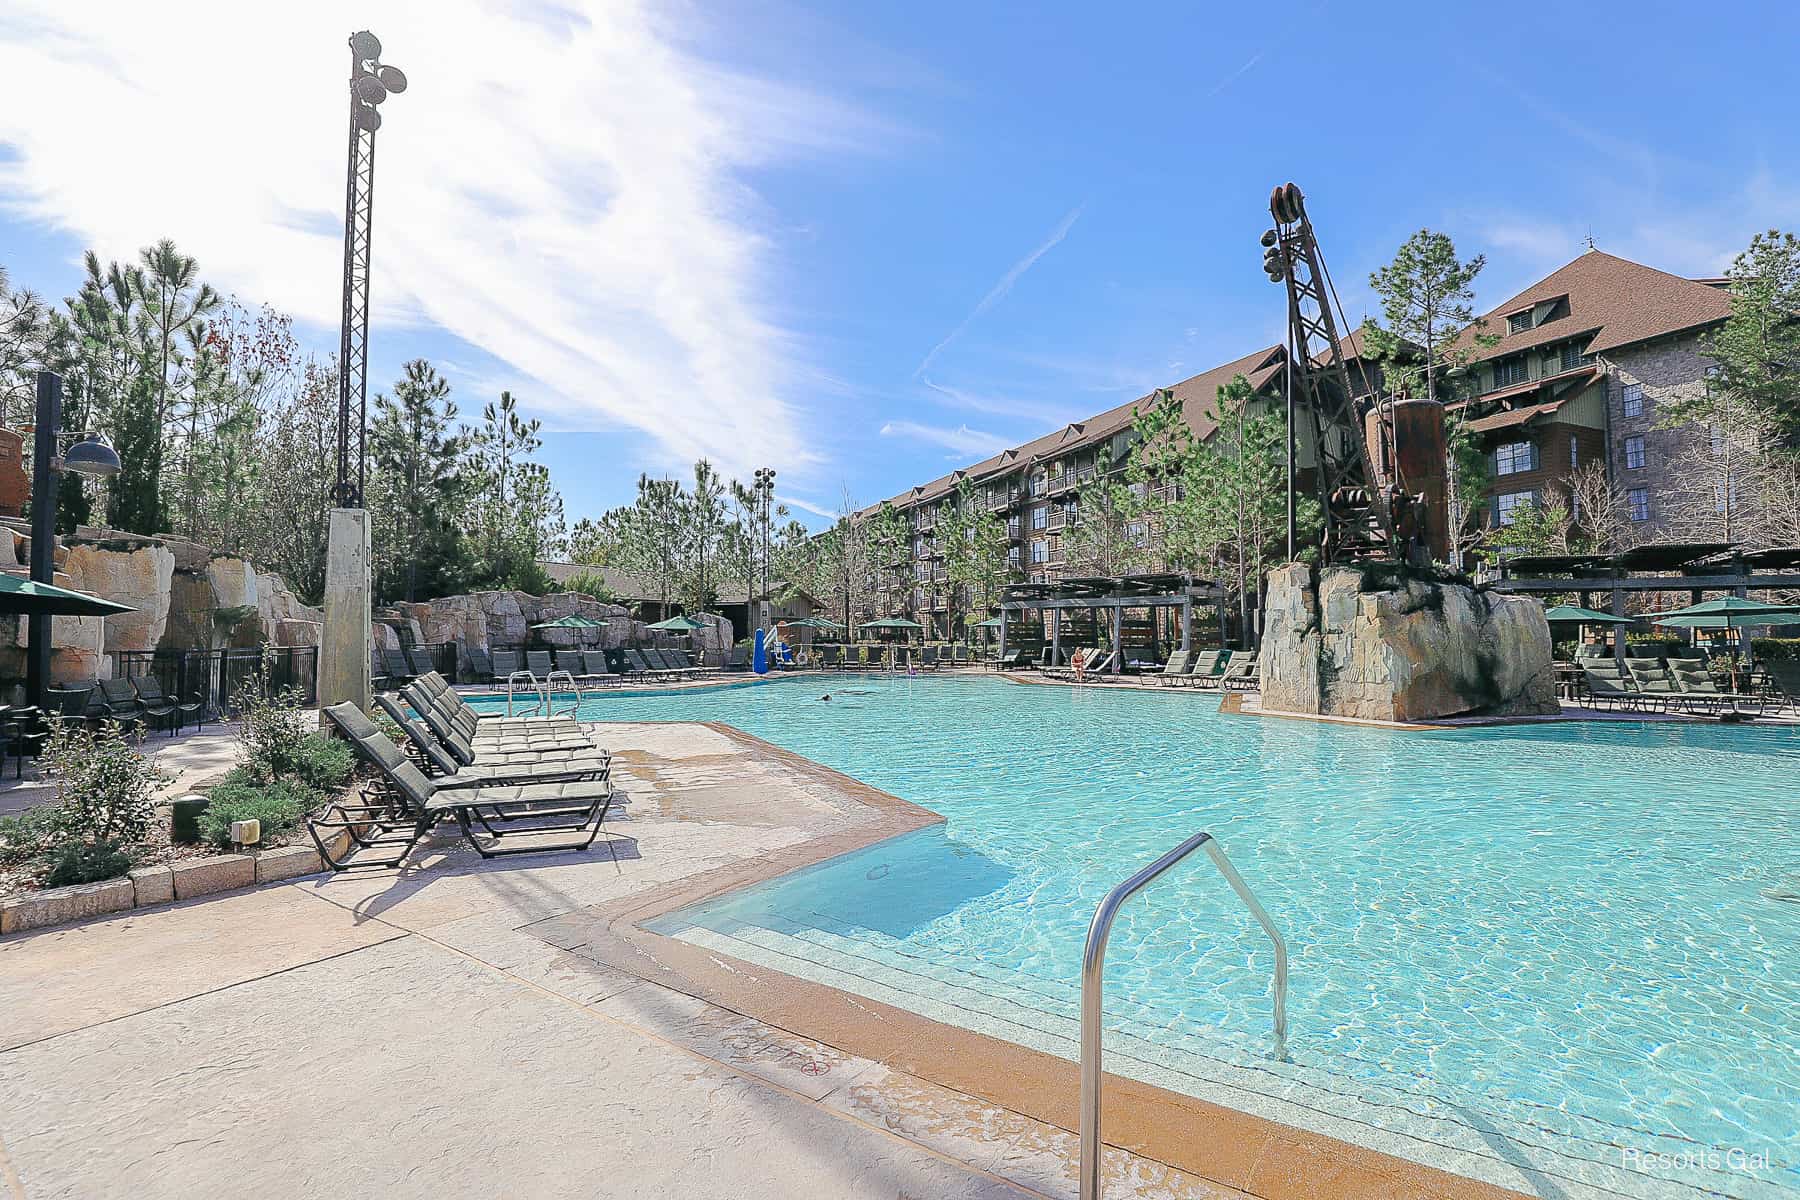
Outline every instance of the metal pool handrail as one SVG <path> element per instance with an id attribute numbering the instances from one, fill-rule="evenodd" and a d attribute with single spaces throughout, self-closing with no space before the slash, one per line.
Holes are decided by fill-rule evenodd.
<path id="1" fill-rule="evenodd" d="M 566 711 L 571 715 L 579 714 L 582 698 L 581 690 L 572 672 L 558 668 L 552 670 L 546 677 L 543 704 L 546 716 L 557 716 L 554 702 L 559 678 L 567 681 L 567 688 L 573 695 L 573 700 Z"/>
<path id="2" fill-rule="evenodd" d="M 547 714 L 549 703 L 548 695 L 542 688 L 534 672 L 526 669 L 518 669 L 509 673 L 507 681 L 507 716 L 514 716 L 514 696 L 522 691 L 528 691 L 537 698 L 530 712 L 522 715 L 534 715 L 542 711 Z"/>
<path id="3" fill-rule="evenodd" d="M 1091 922 L 1083 958 L 1081 985 L 1081 1124 L 1080 1135 L 1081 1161 L 1080 1200 L 1100 1200 L 1101 1118 L 1103 1076 L 1101 1033 L 1104 959 L 1111 928 L 1119 910 L 1130 898 L 1202 845 L 1217 868 L 1273 942 L 1276 956 L 1273 990 L 1275 1058 L 1286 1059 L 1286 1025 L 1287 951 L 1279 931 L 1210 833 L 1200 831 L 1112 889 L 1100 903 Z"/>

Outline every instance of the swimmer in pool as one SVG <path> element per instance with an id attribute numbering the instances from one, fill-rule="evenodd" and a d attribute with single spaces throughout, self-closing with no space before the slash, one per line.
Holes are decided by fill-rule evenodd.
<path id="1" fill-rule="evenodd" d="M 829 702 L 832 698 L 830 694 L 826 694 L 820 698 L 821 702 Z"/>

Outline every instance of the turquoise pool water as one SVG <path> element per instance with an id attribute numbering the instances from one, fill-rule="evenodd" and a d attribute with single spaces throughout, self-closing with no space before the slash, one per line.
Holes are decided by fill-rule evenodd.
<path id="1" fill-rule="evenodd" d="M 949 822 L 663 919 L 662 931 L 966 1026 L 1074 1058 L 1080 952 L 1088 920 L 1105 890 L 1195 830 L 1211 830 L 1283 930 L 1291 951 L 1290 1062 L 1271 1060 L 1269 945 L 1202 855 L 1133 901 L 1115 928 L 1106 971 L 1109 1068 L 1455 1169 L 1556 1194 L 1800 1196 L 1800 827 L 1795 808 L 1800 729 L 1577 723 L 1421 733 L 1227 716 L 1196 696 L 1022 686 L 991 678 L 813 677 L 697 692 L 601 695 L 584 705 L 591 720 L 719 719 L 944 814 Z"/>

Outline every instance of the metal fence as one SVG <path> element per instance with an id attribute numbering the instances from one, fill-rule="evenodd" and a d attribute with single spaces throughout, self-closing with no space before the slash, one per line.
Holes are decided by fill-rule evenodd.
<path id="1" fill-rule="evenodd" d="M 215 710 L 225 714 L 234 710 L 233 698 L 248 684 L 265 693 L 293 689 L 308 706 L 317 701 L 317 647 L 247 648 L 202 650 L 111 651 L 113 676 L 130 679 L 154 675 L 166 693 L 186 699 L 201 697 Z"/>

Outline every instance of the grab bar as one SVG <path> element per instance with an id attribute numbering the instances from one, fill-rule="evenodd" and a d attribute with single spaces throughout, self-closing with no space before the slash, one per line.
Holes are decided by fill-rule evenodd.
<path id="1" fill-rule="evenodd" d="M 1109 891 L 1098 906 L 1090 925 L 1083 957 L 1081 984 L 1080 1107 L 1081 1200 L 1100 1200 L 1102 1086 L 1103 1082 L 1101 1028 L 1104 959 L 1111 928 L 1119 910 L 1130 898 L 1202 845 L 1214 864 L 1273 942 L 1275 949 L 1273 1004 L 1275 1055 L 1278 1060 L 1286 1060 L 1286 1029 L 1287 951 L 1279 931 L 1209 832 L 1198 832 Z"/>
<path id="2" fill-rule="evenodd" d="M 556 715 L 553 698 L 556 693 L 558 678 L 567 680 L 569 690 L 574 694 L 574 700 L 568 711 L 572 714 L 578 714 L 582 700 L 581 691 L 572 672 L 558 668 L 551 671 L 546 677 L 545 684 L 546 692 L 544 704 L 547 717 Z"/>
<path id="3" fill-rule="evenodd" d="M 531 710 L 533 715 L 542 709 L 547 711 L 549 702 L 547 696 L 540 687 L 538 679 L 531 670 L 520 669 L 510 672 L 507 681 L 507 716 L 514 716 L 514 697 L 521 679 L 528 684 L 529 690 L 539 698 Z"/>

